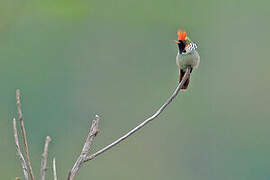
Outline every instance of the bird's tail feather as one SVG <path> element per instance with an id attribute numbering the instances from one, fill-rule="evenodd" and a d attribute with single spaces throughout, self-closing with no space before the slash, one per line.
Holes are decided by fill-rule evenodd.
<path id="1" fill-rule="evenodd" d="M 180 89 L 186 90 L 188 88 L 190 80 L 190 77 L 188 77 L 188 78 L 185 82 L 182 88 Z M 185 73 L 183 70 L 180 70 L 180 71 L 179 75 L 180 73 L 179 80 L 179 84 L 183 78 L 183 77 Z"/>

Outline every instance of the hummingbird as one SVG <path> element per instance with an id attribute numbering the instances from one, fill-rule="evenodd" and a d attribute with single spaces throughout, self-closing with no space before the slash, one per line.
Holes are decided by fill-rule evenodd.
<path id="1" fill-rule="evenodd" d="M 177 33 L 178 39 L 179 40 L 175 40 L 175 42 L 178 46 L 178 52 L 176 58 L 176 63 L 179 69 L 179 82 L 181 81 L 184 75 L 187 68 L 190 67 L 190 73 L 192 72 L 193 68 L 198 68 L 200 62 L 200 58 L 199 54 L 196 49 L 197 49 L 197 45 L 193 42 L 191 41 L 189 37 L 187 37 L 187 33 L 184 31 L 180 30 L 179 29 Z M 190 81 L 190 77 L 188 77 L 188 78 L 181 89 L 186 90 L 188 87 Z"/>

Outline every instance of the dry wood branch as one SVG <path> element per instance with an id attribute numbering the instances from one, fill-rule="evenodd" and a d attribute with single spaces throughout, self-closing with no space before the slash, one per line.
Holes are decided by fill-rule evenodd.
<path id="1" fill-rule="evenodd" d="M 14 135 L 16 147 L 17 154 L 21 163 L 21 164 L 23 171 L 25 179 L 25 180 L 29 180 L 27 165 L 22 153 L 20 149 L 19 141 L 18 138 L 18 134 L 16 124 L 16 120 L 17 119 L 13 118 L 13 123 Z M 18 179 L 20 178 L 15 178 Z"/>
<path id="2" fill-rule="evenodd" d="M 54 156 L 53 161 L 53 172 L 54 180 L 57 180 L 56 165 L 56 161 Z"/>
<path id="3" fill-rule="evenodd" d="M 92 122 L 90 130 L 80 154 L 71 170 L 69 172 L 68 176 L 68 180 L 74 180 L 74 178 L 78 172 L 82 164 L 102 154 L 108 150 L 112 148 L 139 130 L 151 121 L 156 118 L 161 114 L 177 95 L 190 75 L 190 68 L 187 68 L 184 76 L 182 80 L 178 85 L 171 96 L 167 100 L 153 115 L 145 120 L 137 126 L 129 131 L 124 135 L 105 147 L 98 151 L 90 155 L 89 154 L 94 137 L 96 136 L 99 130 L 98 125 L 100 119 L 98 115 L 96 115 Z M 27 141 L 22 114 L 20 98 L 20 92 L 18 89 L 16 92 L 16 101 L 21 130 L 22 132 L 24 149 L 26 158 L 26 161 L 22 153 L 21 153 L 19 144 L 15 118 L 13 119 L 14 133 L 15 140 L 17 153 L 21 162 L 24 174 L 26 180 L 29 180 L 28 175 L 29 173 L 31 180 L 34 180 L 34 177 L 29 156 L 29 153 Z M 40 175 L 41 173 L 41 180 L 45 180 L 46 166 L 47 165 L 48 147 L 50 140 L 51 140 L 49 136 L 47 136 L 45 141 L 44 150 L 42 157 Z M 53 170 L 54 180 L 57 180 L 56 169 L 56 165 L 55 158 L 53 158 Z"/>
<path id="4" fill-rule="evenodd" d="M 20 91 L 18 88 L 16 91 L 16 101 L 18 114 L 20 122 L 21 132 L 22 130 L 23 141 L 24 149 L 26 158 L 27 166 L 28 164 L 28 169 L 30 176 L 31 180 L 34 180 L 34 176 L 30 160 L 29 155 L 28 145 L 27 141 L 25 128 L 24 125 L 22 112 L 21 108 L 20 95 Z"/>
<path id="5" fill-rule="evenodd" d="M 47 168 L 47 163 L 48 149 L 49 141 L 50 143 L 51 139 L 48 135 L 45 140 L 44 149 L 44 151 L 42 155 L 41 162 L 41 167 L 40 172 L 41 180 L 45 180 L 45 176 Z"/>
<path id="6" fill-rule="evenodd" d="M 91 128 L 84 145 L 81 153 L 70 172 L 69 171 L 68 180 L 74 180 L 75 175 L 77 174 L 81 166 L 84 162 L 85 161 L 87 156 L 89 152 L 94 138 L 97 134 L 99 130 L 98 131 L 98 127 L 99 119 L 100 119 L 98 115 L 96 115 L 92 122 Z"/>
<path id="7" fill-rule="evenodd" d="M 84 160 L 87 161 L 91 160 L 94 158 L 108 150 L 120 143 L 120 142 L 124 140 L 143 127 L 148 123 L 159 116 L 162 112 L 172 101 L 178 94 L 180 90 L 183 86 L 186 81 L 190 75 L 190 68 L 187 68 L 186 72 L 181 82 L 179 83 L 177 87 L 173 93 L 163 105 L 155 112 L 152 116 L 145 120 L 140 124 L 136 127 L 131 130 L 123 136 L 118 139 L 112 143 L 108 145 L 102 149 L 91 155 L 87 156 L 88 157 Z"/>

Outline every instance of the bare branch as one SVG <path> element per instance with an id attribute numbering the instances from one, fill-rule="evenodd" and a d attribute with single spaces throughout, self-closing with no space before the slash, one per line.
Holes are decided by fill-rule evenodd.
<path id="1" fill-rule="evenodd" d="M 84 145 L 81 153 L 70 172 L 69 171 L 68 180 L 74 180 L 75 175 L 77 174 L 81 166 L 85 161 L 87 156 L 89 152 L 94 138 L 97 134 L 99 130 L 98 127 L 98 125 L 100 118 L 98 115 L 96 115 L 92 122 L 91 128 Z"/>
<path id="2" fill-rule="evenodd" d="M 86 159 L 85 158 L 85 162 L 91 160 L 101 154 L 115 146 L 136 132 L 143 127 L 148 123 L 159 116 L 162 112 L 172 101 L 178 94 L 180 90 L 183 86 L 186 81 L 190 75 L 190 68 L 188 67 L 184 76 L 182 80 L 178 85 L 174 92 L 173 93 L 163 105 L 155 112 L 152 116 L 145 120 L 140 124 L 136 127 L 131 130 L 123 136 L 118 139 L 112 143 L 108 145 L 102 149 L 91 155 L 88 155 Z"/>
<path id="3" fill-rule="evenodd" d="M 159 116 L 166 108 L 178 94 L 184 84 L 190 76 L 190 68 L 187 68 L 186 72 L 182 80 L 178 85 L 171 96 L 167 100 L 153 115 L 145 120 L 137 126 L 115 141 L 98 151 L 90 155 L 89 154 L 94 138 L 97 134 L 99 132 L 98 125 L 100 119 L 98 115 L 96 115 L 92 122 L 90 130 L 83 147 L 81 153 L 77 159 L 74 165 L 70 171 L 68 175 L 68 180 L 74 180 L 74 178 L 77 174 L 82 164 L 102 154 L 108 150 L 115 146 L 139 130 L 151 121 Z M 24 149 L 26 158 L 25 161 L 22 153 L 21 153 L 19 144 L 15 118 L 13 119 L 14 133 L 15 140 L 17 153 L 21 162 L 21 163 L 26 180 L 29 180 L 28 175 L 29 173 L 31 180 L 34 180 L 34 177 L 29 156 L 28 144 L 27 143 L 26 132 L 24 126 L 23 118 L 22 114 L 20 98 L 20 90 L 16 90 L 16 101 L 21 130 L 22 132 Z M 40 173 L 41 175 L 41 180 L 45 180 L 46 166 L 47 166 L 48 146 L 51 140 L 49 136 L 47 136 L 45 142 L 44 148 L 44 152 L 42 156 Z M 57 180 L 56 169 L 56 165 L 55 158 L 53 158 L 53 170 L 54 180 Z"/>
<path id="4" fill-rule="evenodd" d="M 54 180 L 57 180 L 56 165 L 56 161 L 54 156 L 53 161 L 53 172 Z"/>
<path id="5" fill-rule="evenodd" d="M 28 170 L 30 175 L 31 180 L 34 180 L 34 176 L 30 160 L 29 155 L 28 145 L 26 136 L 26 132 L 24 126 L 23 118 L 22 114 L 20 98 L 20 91 L 18 88 L 16 91 L 16 101 L 18 114 L 20 122 L 21 132 L 22 130 L 23 141 L 24 149 L 26 157 L 26 161 L 28 166 Z"/>
<path id="6" fill-rule="evenodd" d="M 51 139 L 48 135 L 45 140 L 44 149 L 44 151 L 42 155 L 41 162 L 41 167 L 40 172 L 41 180 L 45 180 L 45 176 L 47 168 L 47 163 L 48 149 L 49 141 L 50 143 Z"/>
<path id="7" fill-rule="evenodd" d="M 29 180 L 28 173 L 27 165 L 22 153 L 20 149 L 19 141 L 18 138 L 18 134 L 16 124 L 16 120 L 17 119 L 13 118 L 13 122 L 14 136 L 16 147 L 17 154 L 21 163 L 21 164 L 23 171 L 25 179 L 25 180 Z M 18 179 L 20 178 L 15 178 Z"/>

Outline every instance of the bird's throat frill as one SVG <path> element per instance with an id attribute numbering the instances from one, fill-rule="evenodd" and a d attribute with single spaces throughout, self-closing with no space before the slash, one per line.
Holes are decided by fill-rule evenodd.
<path id="1" fill-rule="evenodd" d="M 178 45 L 179 51 L 180 54 L 185 53 L 185 49 L 186 43 L 182 41 L 179 41 Z"/>

